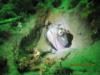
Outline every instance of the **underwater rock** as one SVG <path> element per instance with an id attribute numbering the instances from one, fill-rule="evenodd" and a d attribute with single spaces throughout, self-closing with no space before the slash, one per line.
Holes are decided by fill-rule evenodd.
<path id="1" fill-rule="evenodd" d="M 17 68 L 20 73 L 23 73 L 29 71 L 29 59 L 25 57 L 22 58 L 18 61 L 17 62 L 18 68 Z"/>
<path id="2" fill-rule="evenodd" d="M 33 28 L 30 30 L 29 34 L 26 35 L 25 37 L 22 38 L 21 42 L 20 42 L 20 48 L 21 48 L 25 50 L 29 46 L 33 44 L 33 48 L 36 46 L 39 40 L 42 32 L 42 30 L 44 26 L 45 20 L 47 15 L 44 15 L 46 12 L 43 12 L 44 13 L 39 15 L 39 17 L 37 18 L 34 28 Z M 34 44 L 33 43 L 34 43 Z"/>
<path id="3" fill-rule="evenodd" d="M 44 64 L 50 67 L 52 67 L 56 62 L 54 58 L 47 58 L 44 60 Z"/>
<path id="4" fill-rule="evenodd" d="M 41 27 L 38 26 L 40 25 L 36 25 L 27 36 L 23 37 L 20 44 L 20 48 L 24 49 L 25 51 L 25 47 L 26 48 L 34 42 L 34 46 L 36 46 L 38 42 L 41 35 Z"/>

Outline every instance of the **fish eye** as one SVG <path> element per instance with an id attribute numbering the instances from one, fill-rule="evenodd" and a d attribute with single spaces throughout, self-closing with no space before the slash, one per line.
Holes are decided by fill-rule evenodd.
<path id="1" fill-rule="evenodd" d="M 59 35 L 63 35 L 63 31 L 61 30 L 59 30 L 58 33 Z"/>

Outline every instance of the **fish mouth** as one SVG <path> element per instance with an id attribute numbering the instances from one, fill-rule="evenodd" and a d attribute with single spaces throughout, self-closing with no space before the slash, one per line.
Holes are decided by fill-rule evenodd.
<path id="1" fill-rule="evenodd" d="M 64 36 L 57 37 L 57 39 L 59 42 L 63 47 L 67 47 L 68 43 L 69 43 L 68 40 L 67 36 L 66 35 Z"/>
<path id="2" fill-rule="evenodd" d="M 71 34 L 69 35 L 69 32 L 68 34 L 66 33 L 61 36 L 59 37 L 58 35 L 57 39 L 59 43 L 62 47 L 62 49 L 67 48 L 69 48 L 71 46 L 72 42 L 72 38 L 69 38 L 72 36 Z M 70 36 L 70 37 L 69 37 L 67 36 Z"/>

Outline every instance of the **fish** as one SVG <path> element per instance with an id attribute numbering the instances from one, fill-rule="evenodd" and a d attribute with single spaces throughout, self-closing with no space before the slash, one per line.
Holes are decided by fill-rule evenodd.
<path id="1" fill-rule="evenodd" d="M 71 46 L 71 43 L 73 39 L 73 35 L 67 30 L 63 28 L 60 28 L 56 26 L 51 26 L 53 27 L 48 28 L 46 35 L 46 38 L 52 48 L 56 50 L 61 50 L 65 48 L 67 48 Z"/>

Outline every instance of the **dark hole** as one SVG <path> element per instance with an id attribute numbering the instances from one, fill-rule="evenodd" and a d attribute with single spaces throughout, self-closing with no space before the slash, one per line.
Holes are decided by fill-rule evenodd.
<path id="1" fill-rule="evenodd" d="M 5 41 L 9 40 L 9 39 L 11 35 L 12 34 L 8 31 L 0 31 L 0 45 L 4 43 Z"/>
<path id="2" fill-rule="evenodd" d="M 8 40 L 11 35 L 12 34 L 8 31 L 1 31 L 0 34 L 0 38 L 5 39 L 3 40 Z"/>
<path id="3" fill-rule="evenodd" d="M 68 45 L 66 45 L 66 47 L 70 47 L 72 43 L 73 37 L 73 35 L 72 34 L 68 32 L 66 35 L 67 35 L 68 41 Z"/>
<path id="4" fill-rule="evenodd" d="M 8 72 L 8 68 L 7 61 L 5 58 L 1 57 L 0 58 L 0 75 L 3 75 Z"/>
<path id="5" fill-rule="evenodd" d="M 55 8 L 59 7 L 61 4 L 61 0 L 55 0 L 52 4 Z"/>

